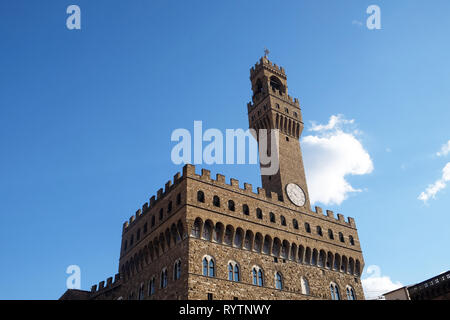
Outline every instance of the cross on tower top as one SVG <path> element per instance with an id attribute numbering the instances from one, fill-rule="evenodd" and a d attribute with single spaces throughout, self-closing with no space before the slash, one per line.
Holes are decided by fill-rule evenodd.
<path id="1" fill-rule="evenodd" d="M 264 50 L 264 57 L 268 58 L 266 57 L 269 55 L 270 51 L 266 48 Z"/>

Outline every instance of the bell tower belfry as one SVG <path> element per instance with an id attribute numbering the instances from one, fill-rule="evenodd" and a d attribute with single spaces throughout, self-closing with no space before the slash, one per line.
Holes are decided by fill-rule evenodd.
<path id="1" fill-rule="evenodd" d="M 284 69 L 271 62 L 265 55 L 250 71 L 250 78 L 253 92 L 252 103 L 248 103 L 248 111 L 249 127 L 259 132 L 260 129 L 279 130 L 277 145 L 279 149 L 278 157 L 279 169 L 274 175 L 264 175 L 261 164 L 261 171 L 262 187 L 268 192 L 276 192 L 286 201 L 290 201 L 299 207 L 310 210 L 310 204 L 306 179 L 299 139 L 303 129 L 302 115 L 298 99 L 288 96 L 287 79 Z M 272 153 L 270 141 L 268 142 L 268 153 Z"/>

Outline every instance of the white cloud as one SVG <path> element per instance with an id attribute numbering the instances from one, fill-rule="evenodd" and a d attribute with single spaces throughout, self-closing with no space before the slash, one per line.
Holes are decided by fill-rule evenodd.
<path id="1" fill-rule="evenodd" d="M 366 272 L 369 276 L 361 280 L 366 300 L 371 300 L 375 299 L 384 294 L 399 288 L 403 287 L 402 283 L 398 281 L 394 283 L 389 276 L 382 275 L 380 267 L 376 265 L 372 265 L 367 268 Z"/>
<path id="2" fill-rule="evenodd" d="M 364 175 L 373 172 L 373 164 L 370 156 L 361 143 L 356 137 L 358 131 L 345 132 L 343 128 L 354 123 L 354 120 L 345 120 L 342 115 L 332 115 L 327 125 L 323 125 L 312 123 L 312 128 L 308 129 L 316 134 L 302 137 L 302 145 L 311 203 L 320 202 L 326 205 L 335 204 L 339 205 L 347 198 L 350 193 L 361 192 L 361 189 L 355 189 L 345 178 L 349 175 Z"/>
<path id="3" fill-rule="evenodd" d="M 328 124 L 324 125 L 319 124 L 319 125 L 314 122 L 311 122 L 312 127 L 308 130 L 317 132 L 336 129 L 341 129 L 343 125 L 348 124 L 352 124 L 354 123 L 354 119 L 350 120 L 345 119 L 340 113 L 339 115 L 332 115 L 329 120 Z"/>
<path id="4" fill-rule="evenodd" d="M 442 177 L 426 188 L 426 190 L 419 195 L 418 199 L 426 203 L 429 199 L 435 199 L 437 193 L 442 190 L 446 188 L 447 185 L 446 182 L 450 181 L 450 162 L 448 162 L 442 171 L 443 171 Z"/>
<path id="5" fill-rule="evenodd" d="M 450 152 L 450 139 L 447 143 L 442 146 L 440 151 L 435 154 L 438 156 L 445 156 L 449 154 Z"/>

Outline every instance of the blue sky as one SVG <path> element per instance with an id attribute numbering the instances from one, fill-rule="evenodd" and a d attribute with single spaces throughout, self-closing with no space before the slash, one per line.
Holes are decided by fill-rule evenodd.
<path id="1" fill-rule="evenodd" d="M 449 139 L 450 100 L 449 19 L 450 4 L 447 0 L 347 1 L 117 1 L 96 0 L 54 1 L 0 1 L 0 222 L 2 229 L 0 233 L 0 299 L 56 299 L 65 291 L 67 266 L 75 264 L 81 267 L 83 290 L 117 272 L 122 224 L 182 167 L 171 163 L 171 132 L 177 128 L 193 128 L 193 120 L 202 120 L 204 128 L 247 128 L 246 104 L 252 98 L 248 70 L 262 56 L 264 47 L 270 48 L 270 60 L 286 68 L 290 95 L 300 99 L 306 128 L 303 136 L 314 134 L 312 122 L 326 125 L 333 114 L 354 120 L 351 133 L 370 157 L 374 169 L 364 174 L 345 176 L 346 181 L 361 192 L 351 192 L 342 203 L 321 206 L 355 218 L 367 266 L 378 265 L 382 275 L 402 284 L 418 282 L 449 269 L 449 190 L 444 188 L 425 203 L 417 198 L 428 186 L 441 178 L 443 169 L 450 157 L 435 155 Z M 214 165 L 205 167 L 256 186 L 260 186 L 259 167 L 254 165 Z M 82 30 L 66 29 L 66 7 L 78 4 L 82 12 Z M 365 27 L 367 7 L 372 4 L 380 5 L 382 30 L 369 30 Z"/>

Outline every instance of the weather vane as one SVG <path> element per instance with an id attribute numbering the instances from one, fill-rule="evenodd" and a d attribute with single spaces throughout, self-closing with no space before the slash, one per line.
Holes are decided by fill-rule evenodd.
<path id="1" fill-rule="evenodd" d="M 264 57 L 268 58 L 266 57 L 269 55 L 270 51 L 266 48 L 264 48 Z"/>

